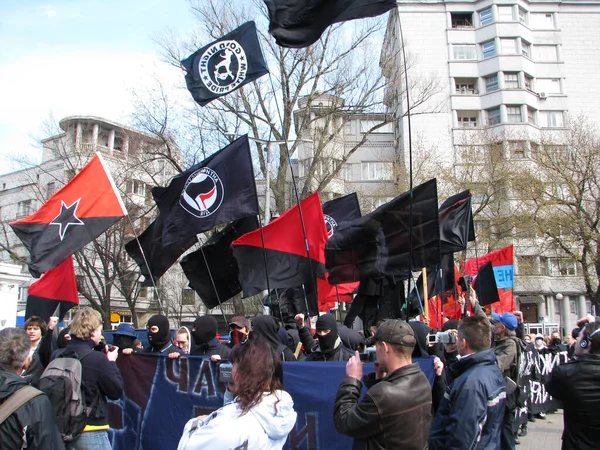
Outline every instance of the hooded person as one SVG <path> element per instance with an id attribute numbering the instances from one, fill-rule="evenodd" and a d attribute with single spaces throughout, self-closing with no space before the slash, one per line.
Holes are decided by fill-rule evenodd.
<path id="1" fill-rule="evenodd" d="M 282 343 L 278 335 L 279 327 L 275 319 L 269 315 L 263 315 L 257 316 L 252 320 L 252 331 L 250 335 L 250 339 L 261 338 L 266 341 L 280 358 L 283 361 L 296 361 L 294 354 L 287 344 Z"/>
<path id="2" fill-rule="evenodd" d="M 122 353 L 124 349 L 135 349 L 134 341 L 137 337 L 135 330 L 131 324 L 127 323 L 120 323 L 115 331 L 113 339 L 113 344 L 119 348 L 119 352 Z"/>
<path id="3" fill-rule="evenodd" d="M 306 361 L 348 361 L 354 354 L 351 349 L 345 347 L 339 335 L 337 323 L 334 316 L 329 314 L 326 314 L 319 317 L 316 322 L 316 332 L 318 340 L 318 344 L 313 339 L 308 328 L 304 326 L 304 322 L 297 321 L 301 341 L 308 354 Z"/>
<path id="4" fill-rule="evenodd" d="M 63 353 L 64 350 L 70 341 L 71 340 L 70 331 L 70 327 L 66 327 L 61 330 L 58 334 L 56 341 L 57 348 L 53 351 L 51 356 L 51 360 L 53 360 L 58 356 Z"/>
<path id="5" fill-rule="evenodd" d="M 149 319 L 147 323 L 147 332 L 149 345 L 142 351 L 149 353 L 173 354 L 172 353 L 182 354 L 181 349 L 174 345 L 172 340 L 169 321 L 167 317 L 161 314 L 156 314 Z"/>
<path id="6" fill-rule="evenodd" d="M 176 335 L 176 344 L 184 353 L 189 354 L 191 347 L 192 338 L 190 330 L 186 326 L 182 326 L 177 330 Z"/>
<path id="7" fill-rule="evenodd" d="M 218 324 L 215 318 L 209 315 L 196 317 L 192 326 L 191 333 L 193 344 L 190 352 L 190 356 L 212 356 L 217 355 L 222 359 L 228 358 L 227 357 L 229 350 L 225 344 L 222 344 L 216 336 L 217 334 Z"/>

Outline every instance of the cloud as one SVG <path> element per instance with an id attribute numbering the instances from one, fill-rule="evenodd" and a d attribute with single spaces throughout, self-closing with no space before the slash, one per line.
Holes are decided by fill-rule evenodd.
<path id="1" fill-rule="evenodd" d="M 42 12 L 46 17 L 50 19 L 54 19 L 57 15 L 57 12 L 55 8 L 51 5 L 45 5 L 43 8 Z"/>

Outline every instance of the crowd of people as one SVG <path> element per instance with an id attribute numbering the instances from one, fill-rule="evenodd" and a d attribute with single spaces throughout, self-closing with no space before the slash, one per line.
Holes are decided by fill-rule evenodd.
<path id="1" fill-rule="evenodd" d="M 333 315 L 320 315 L 312 328 L 302 313 L 293 317 L 294 322 L 283 327 L 273 316 L 235 317 L 229 322 L 229 339 L 219 339 L 217 322 L 213 316 L 199 316 L 191 325 L 172 332 L 168 317 L 157 313 L 146 322 L 148 345 L 143 349 L 131 324 L 119 324 L 111 346 L 104 341 L 102 317 L 91 308 L 79 308 L 69 327 L 58 332 L 56 317 L 47 324 L 38 317 L 30 317 L 22 328 L 0 329 L 0 428 L 3 449 L 110 449 L 107 401 L 121 398 L 124 387 L 116 360 L 146 353 L 162 354 L 170 358 L 198 356 L 232 364 L 231 377 L 227 380 L 223 407 L 208 415 L 191 418 L 184 428 L 178 449 L 281 449 L 296 421 L 293 398 L 284 390 L 283 362 L 304 361 L 346 362 L 346 375 L 340 382 L 334 405 L 334 421 L 337 432 L 354 438 L 354 449 L 514 449 L 519 437 L 527 433 L 527 425 L 516 422 L 517 412 L 527 407 L 522 366 L 525 352 L 567 352 L 570 361 L 555 368 L 545 381 L 546 389 L 564 408 L 563 449 L 600 449 L 600 417 L 595 411 L 600 398 L 600 319 L 589 315 L 578 322 L 578 327 L 563 341 L 557 332 L 548 337 L 524 334 L 520 312 L 486 315 L 472 291 L 469 297 L 472 313 L 445 323 L 441 330 L 431 330 L 424 321 L 383 320 L 367 340 L 357 331 L 338 323 Z M 53 390 L 67 361 L 77 361 L 81 386 L 73 380 L 67 387 L 80 396 L 85 412 L 81 426 L 63 421 Z M 431 384 L 414 358 L 432 358 L 436 378 Z M 363 374 L 364 360 L 373 361 L 375 372 Z M 70 422 L 78 417 L 71 411 Z"/>

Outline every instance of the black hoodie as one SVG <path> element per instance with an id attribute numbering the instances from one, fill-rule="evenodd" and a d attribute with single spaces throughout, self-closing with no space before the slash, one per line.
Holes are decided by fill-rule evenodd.
<path id="1" fill-rule="evenodd" d="M 46 395 L 42 394 L 35 397 L 19 408 L 0 425 L 1 446 L 2 450 L 20 450 L 25 447 L 29 450 L 47 449 L 60 450 L 65 448 L 59 431 L 54 421 L 54 410 Z M 4 403 L 15 391 L 27 385 L 27 381 L 15 373 L 0 368 L 0 404 Z M 26 443 L 22 442 L 25 433 Z"/>
<path id="2" fill-rule="evenodd" d="M 278 336 L 279 326 L 273 317 L 268 315 L 264 315 L 260 316 L 256 316 L 252 321 L 252 330 L 250 338 L 253 338 L 252 335 L 261 337 L 266 340 L 273 349 L 283 361 L 296 361 L 294 354 L 288 346 L 284 344 L 282 344 Z"/>

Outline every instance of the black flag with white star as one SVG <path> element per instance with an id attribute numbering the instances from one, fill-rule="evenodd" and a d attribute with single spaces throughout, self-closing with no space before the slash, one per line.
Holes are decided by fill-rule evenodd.
<path id="1" fill-rule="evenodd" d="M 196 102 L 203 106 L 221 96 L 225 95 L 250 82 L 268 73 L 267 67 L 259 43 L 255 23 L 251 21 L 246 23 L 219 39 L 198 50 L 186 59 L 181 62 L 187 73 L 185 77 L 187 87 Z"/>
<path id="2" fill-rule="evenodd" d="M 32 275 L 38 277 L 43 273 L 54 268 L 101 234 L 127 213 L 112 178 L 99 155 L 96 155 L 73 179 L 43 204 L 37 212 L 30 216 L 10 223 L 13 230 L 22 241 L 31 254 L 29 268 Z"/>

